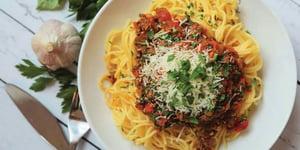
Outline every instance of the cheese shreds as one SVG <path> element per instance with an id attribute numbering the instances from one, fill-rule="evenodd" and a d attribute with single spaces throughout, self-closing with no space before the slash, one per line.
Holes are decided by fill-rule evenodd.
<path id="1" fill-rule="evenodd" d="M 143 67 L 139 73 L 144 79 L 142 84 L 146 87 L 156 87 L 151 90 L 157 95 L 156 97 L 157 101 L 161 102 L 162 108 L 166 108 L 170 111 L 179 111 L 183 113 L 190 113 L 193 117 L 201 112 L 213 109 L 214 105 L 213 101 L 215 100 L 217 96 L 218 90 L 212 88 L 213 83 L 215 87 L 221 87 L 222 85 L 220 82 L 225 79 L 219 77 L 214 74 L 212 66 L 208 67 L 206 65 L 208 62 L 208 55 L 209 49 L 205 50 L 203 54 L 200 54 L 205 58 L 206 62 L 201 62 L 199 59 L 199 52 L 195 52 L 197 48 L 193 49 L 177 44 L 168 47 L 160 46 L 154 46 L 155 54 L 148 54 L 144 56 L 146 61 Z M 178 91 L 176 82 L 168 79 L 168 72 L 176 70 L 180 70 L 180 62 L 185 60 L 189 60 L 190 64 L 189 75 L 198 66 L 205 68 L 206 76 L 206 80 L 200 78 L 193 80 L 189 81 L 192 87 L 186 95 Z M 193 97 L 193 102 L 191 103 L 186 102 L 185 96 Z M 168 61 L 168 56 L 174 56 L 174 60 Z"/>

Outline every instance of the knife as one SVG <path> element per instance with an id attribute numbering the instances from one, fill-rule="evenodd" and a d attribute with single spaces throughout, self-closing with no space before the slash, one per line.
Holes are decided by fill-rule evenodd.
<path id="1" fill-rule="evenodd" d="M 69 150 L 71 149 L 68 144 L 62 131 L 55 117 L 37 100 L 32 96 L 23 90 L 16 86 L 12 84 L 7 83 L 5 87 L 6 87 L 6 91 L 10 97 L 16 105 L 27 120 L 34 128 L 46 141 L 47 142 L 53 146 L 58 150 Z"/>

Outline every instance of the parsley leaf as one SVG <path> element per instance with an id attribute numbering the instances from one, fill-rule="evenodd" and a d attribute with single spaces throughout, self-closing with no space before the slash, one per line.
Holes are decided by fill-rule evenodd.
<path id="1" fill-rule="evenodd" d="M 190 117 L 189 120 L 190 122 L 195 124 L 199 124 L 199 123 L 198 119 L 194 117 Z"/>
<path id="2" fill-rule="evenodd" d="M 67 0 L 38 0 L 37 9 L 40 10 L 54 10 L 59 9 L 63 7 L 66 1 Z"/>
<path id="3" fill-rule="evenodd" d="M 175 59 L 175 55 L 173 54 L 171 55 L 169 55 L 167 59 L 167 62 L 169 62 Z"/>
<path id="4" fill-rule="evenodd" d="M 44 90 L 48 84 L 54 80 L 53 78 L 45 77 L 40 77 L 36 79 L 34 83 L 30 86 L 30 89 L 36 92 Z"/>
<path id="5" fill-rule="evenodd" d="M 193 87 L 189 82 L 187 83 L 179 82 L 175 85 L 179 86 L 176 88 L 184 95 L 186 95 L 189 91 L 192 87 L 193 89 Z"/>
<path id="6" fill-rule="evenodd" d="M 187 71 L 189 70 L 191 65 L 189 59 L 185 60 L 181 60 L 180 62 L 181 64 L 181 68 L 180 69 Z"/>
<path id="7" fill-rule="evenodd" d="M 168 71 L 167 74 L 168 72 L 168 80 L 175 81 L 176 81 L 179 76 L 180 73 L 176 70 L 172 71 Z"/>
<path id="8" fill-rule="evenodd" d="M 87 22 L 82 25 L 82 28 L 79 34 L 81 38 L 82 39 L 83 39 L 92 21 L 93 20 L 88 20 Z"/>
<path id="9" fill-rule="evenodd" d="M 16 65 L 16 67 L 21 73 L 21 74 L 27 78 L 33 78 L 37 76 L 45 73 L 46 71 L 47 73 L 47 68 L 43 66 L 42 67 L 38 67 L 31 62 L 31 61 L 27 59 L 23 59 L 23 62 L 26 64 L 20 64 Z"/>
<path id="10" fill-rule="evenodd" d="M 244 114 L 240 116 L 240 118 L 245 119 L 247 119 L 249 117 L 245 114 Z"/>
<path id="11" fill-rule="evenodd" d="M 62 104 L 61 102 L 62 110 L 63 113 L 68 112 L 70 111 L 73 95 L 76 89 L 76 86 L 74 85 L 68 85 L 66 86 L 61 86 L 60 90 L 57 94 L 56 96 L 63 99 L 63 100 Z"/>
<path id="12" fill-rule="evenodd" d="M 148 38 L 148 39 L 152 40 L 154 36 L 154 31 L 152 29 L 147 32 Z"/>
<path id="13" fill-rule="evenodd" d="M 100 9 L 108 0 L 69 0 L 69 10 L 76 13 L 76 19 L 79 20 L 86 20 L 93 19 L 94 17 Z"/>
<path id="14" fill-rule="evenodd" d="M 66 69 L 62 68 L 55 70 L 54 71 L 49 69 L 44 66 L 39 67 L 34 64 L 29 60 L 27 59 L 23 59 L 24 64 L 20 64 L 16 65 L 16 67 L 21 73 L 21 74 L 27 78 L 36 78 L 34 83 L 30 86 L 30 89 L 36 92 L 44 90 L 49 84 L 56 80 L 60 85 L 60 90 L 56 96 L 63 99 L 63 101 L 61 105 L 62 107 L 62 112 L 67 112 L 70 110 L 73 94 L 75 90 L 76 86 L 76 85 L 71 84 L 76 80 L 76 75 L 70 71 Z"/>
<path id="15" fill-rule="evenodd" d="M 204 56 L 203 56 L 199 54 L 198 56 L 199 60 L 202 64 L 205 64 L 206 60 L 205 60 Z"/>
<path id="16" fill-rule="evenodd" d="M 58 80 L 60 84 L 69 84 L 74 80 L 76 79 L 76 75 L 70 71 L 66 69 L 62 68 L 60 68 L 54 71 L 50 70 L 49 71 L 49 75 L 53 77 L 57 80 Z"/>
<path id="17" fill-rule="evenodd" d="M 258 82 L 256 78 L 253 78 L 252 83 L 256 88 L 258 84 L 257 82 Z"/>
<path id="18" fill-rule="evenodd" d="M 194 80 L 199 78 L 204 79 L 202 78 L 206 77 L 206 71 L 204 67 L 202 67 L 198 64 L 194 70 L 193 69 L 192 73 L 190 77 L 190 80 Z"/>
<path id="19" fill-rule="evenodd" d="M 87 20 L 87 22 L 86 23 L 82 25 L 82 30 L 81 28 L 80 35 L 82 39 L 83 39 L 91 23 L 93 18 L 95 17 L 97 13 L 104 5 L 108 0 L 69 0 L 69 11 L 73 12 L 72 13 L 72 14 L 68 16 L 76 15 L 76 19 L 79 20 Z"/>

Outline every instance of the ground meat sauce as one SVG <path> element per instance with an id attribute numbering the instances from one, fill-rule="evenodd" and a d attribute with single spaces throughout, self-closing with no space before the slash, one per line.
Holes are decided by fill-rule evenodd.
<path id="1" fill-rule="evenodd" d="M 144 14 L 140 14 L 140 19 L 133 23 L 136 33 L 135 43 L 137 64 L 134 68 L 133 73 L 136 78 L 136 83 L 140 97 L 136 101 L 137 108 L 153 118 L 154 124 L 160 129 L 168 128 L 174 125 L 193 127 L 201 126 L 201 128 L 197 128 L 197 132 L 199 142 L 198 149 L 203 150 L 209 150 L 214 141 L 213 138 L 222 126 L 233 132 L 239 132 L 247 128 L 248 122 L 246 118 L 236 113 L 239 109 L 244 100 L 244 93 L 251 88 L 243 76 L 242 68 L 244 63 L 236 51 L 231 47 L 223 45 L 207 35 L 207 30 L 202 26 L 190 20 L 189 16 L 182 18 L 172 18 L 168 10 L 163 9 L 156 9 L 156 15 Z M 166 106 L 167 104 L 157 99 L 159 93 L 152 90 L 160 87 L 154 87 L 150 84 L 144 85 L 144 80 L 151 80 L 140 73 L 148 59 L 143 56 L 156 55 L 155 46 L 171 47 L 177 45 L 184 47 L 188 47 L 188 49 L 192 49 L 200 55 L 204 56 L 205 50 L 208 60 L 206 66 L 213 68 L 214 73 L 217 73 L 223 80 L 219 82 L 221 86 L 218 87 L 216 95 L 213 101 L 213 108 L 203 110 L 196 114 L 189 112 L 181 112 Z M 168 33 L 165 39 L 158 38 L 154 39 L 154 35 L 162 31 Z M 188 93 L 191 87 L 188 87 L 184 94 Z M 185 76 L 192 77 L 191 73 Z M 180 78 L 175 80 L 179 83 Z M 204 75 L 203 80 L 206 80 Z M 195 101 L 195 98 L 190 99 Z M 189 83 L 189 81 L 182 83 Z"/>

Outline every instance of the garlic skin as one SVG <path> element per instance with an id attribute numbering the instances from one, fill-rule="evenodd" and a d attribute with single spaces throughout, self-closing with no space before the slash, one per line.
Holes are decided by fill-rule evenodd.
<path id="1" fill-rule="evenodd" d="M 78 59 L 78 57 L 82 41 L 76 28 L 70 24 L 66 24 L 58 20 L 51 19 L 43 23 L 38 32 L 33 36 L 32 41 L 32 48 L 41 64 L 45 65 L 49 69 L 53 70 L 70 66 L 72 63 Z"/>

